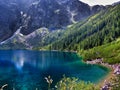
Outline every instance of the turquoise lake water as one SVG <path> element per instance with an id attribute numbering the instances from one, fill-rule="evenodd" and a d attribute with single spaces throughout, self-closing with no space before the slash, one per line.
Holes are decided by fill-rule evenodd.
<path id="1" fill-rule="evenodd" d="M 34 89 L 38 88 L 38 90 L 47 90 L 47 84 L 44 78 L 50 75 L 52 77 L 53 81 L 53 86 L 65 75 L 68 77 L 76 77 L 80 79 L 80 80 L 89 81 L 96 83 L 98 82 L 105 77 L 108 73 L 108 69 L 101 66 L 95 65 L 89 65 L 84 63 L 80 57 L 78 57 L 76 53 L 65 52 L 49 51 L 38 51 L 20 50 L 0 50 L 0 86 L 5 85 L 3 84 L 8 84 L 8 88 L 7 86 L 4 90 L 36 90 Z"/>

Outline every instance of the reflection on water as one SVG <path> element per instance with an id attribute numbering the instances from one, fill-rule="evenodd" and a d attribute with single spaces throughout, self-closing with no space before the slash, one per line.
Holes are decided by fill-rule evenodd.
<path id="1" fill-rule="evenodd" d="M 14 63 L 17 69 L 19 70 L 20 69 L 21 70 L 24 65 L 25 59 L 26 61 L 25 54 L 21 51 L 20 50 L 19 54 L 18 54 L 14 52 L 13 51 L 13 55 L 11 59 Z"/>
<path id="2" fill-rule="evenodd" d="M 9 51 L 7 56 L 5 59 L 3 54 L 2 56 L 1 54 L 1 58 L 4 58 L 4 60 L 8 60 L 14 63 L 16 67 L 18 70 L 23 68 L 24 64 L 26 63 L 30 65 L 31 66 L 41 69 L 46 69 L 52 66 L 58 66 L 65 63 L 66 65 L 66 63 L 70 63 L 74 62 L 74 57 L 69 57 L 69 55 L 73 55 L 71 54 L 76 55 L 72 53 L 58 52 L 51 52 L 47 51 L 49 52 L 41 51 L 42 52 L 34 51 L 24 51 L 20 50 L 18 51 L 13 52 L 15 51 Z M 79 58 L 78 59 L 79 61 Z"/>
<path id="3" fill-rule="evenodd" d="M 14 87 L 17 90 L 35 90 L 35 88 L 46 90 L 46 84 L 47 84 L 44 79 L 45 76 L 51 75 L 54 81 L 54 85 L 61 79 L 64 74 L 67 76 L 73 77 L 77 77 L 83 80 L 87 81 L 96 82 L 100 79 L 102 78 L 108 73 L 106 69 L 96 65 L 88 65 L 82 62 L 81 61 L 79 57 L 74 53 L 57 52 L 45 51 L 36 51 L 18 50 L 2 50 L 4 51 L 0 51 L 0 83 L 1 81 L 0 85 L 2 85 L 6 83 L 8 83 L 9 87 L 5 90 L 13 90 Z"/>

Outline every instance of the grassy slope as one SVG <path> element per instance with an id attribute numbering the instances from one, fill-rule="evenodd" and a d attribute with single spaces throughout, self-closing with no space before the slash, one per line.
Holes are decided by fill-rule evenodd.
<path id="1" fill-rule="evenodd" d="M 118 63 L 120 63 L 120 38 L 117 39 L 117 40 L 107 44 L 101 46 L 95 47 L 91 49 L 87 50 L 82 50 L 79 52 L 83 57 L 84 60 L 88 60 L 93 59 L 93 60 L 97 58 L 102 58 L 105 60 L 103 61 L 111 64 Z"/>

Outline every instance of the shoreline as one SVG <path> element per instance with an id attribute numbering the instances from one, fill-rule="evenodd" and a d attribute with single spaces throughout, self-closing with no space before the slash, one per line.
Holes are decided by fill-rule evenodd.
<path id="1" fill-rule="evenodd" d="M 102 87 L 106 85 L 105 84 L 109 83 L 113 77 L 114 78 L 115 78 L 114 69 L 113 70 L 112 65 L 110 65 L 107 63 L 100 62 L 103 61 L 103 57 L 102 59 L 97 59 L 95 60 L 99 60 L 93 63 L 93 61 L 96 61 L 94 60 L 91 61 L 83 60 L 82 61 L 87 64 L 89 64 L 93 65 L 91 64 L 95 65 L 99 65 L 108 69 L 109 70 L 107 75 L 106 76 L 102 78 L 103 79 L 99 81 L 95 84 L 101 87 L 99 88 L 102 90 Z M 75 53 L 79 56 L 81 55 L 79 53 Z"/>
<path id="2" fill-rule="evenodd" d="M 95 64 L 93 65 L 97 65 L 107 68 L 109 70 L 107 75 L 101 80 L 96 84 L 100 86 L 101 89 L 103 87 L 105 83 L 109 83 L 112 77 L 113 79 L 113 76 L 116 76 L 112 73 L 114 73 L 114 71 L 112 67 L 104 65 L 105 64 Z M 86 63 L 84 60 L 83 61 Z"/>
<path id="3" fill-rule="evenodd" d="M 111 82 L 111 79 L 116 77 L 115 73 L 114 75 L 115 68 L 112 67 L 116 64 L 112 65 L 108 64 L 109 63 L 105 63 L 101 62 L 103 61 L 103 58 L 99 58 L 94 60 L 89 61 L 85 60 L 82 59 L 83 62 L 87 64 L 93 64 L 102 66 L 108 69 L 109 69 L 109 73 L 101 80 L 97 82 L 99 83 L 95 83 L 99 86 L 100 86 L 100 89 L 104 86 L 110 82 Z M 82 57 L 81 56 L 77 51 L 69 51 L 65 50 L 67 51 L 53 50 L 36 50 L 32 49 L 32 51 L 48 51 L 59 52 L 65 52 L 76 53 L 78 57 Z M 30 49 L 16 49 L 19 50 L 30 50 L 31 51 Z M 9 49 L 12 50 L 14 49 Z"/>
<path id="4" fill-rule="evenodd" d="M 109 73 L 101 80 L 100 79 L 100 83 L 99 81 L 98 84 L 101 88 L 106 84 L 104 83 L 109 83 L 113 77 L 115 77 L 114 73 L 113 75 L 114 70 L 112 70 L 111 69 L 107 67 L 109 69 L 110 69 Z"/>
<path id="5" fill-rule="evenodd" d="M 105 63 L 103 62 L 103 58 L 99 58 L 94 60 L 88 61 L 86 61 L 82 60 L 88 64 L 99 65 L 105 67 L 110 70 L 108 74 L 109 75 L 106 75 L 103 79 L 99 81 L 97 85 L 101 87 L 99 88 L 102 90 L 111 90 L 113 83 L 112 82 L 115 77 L 116 79 L 116 75 L 120 75 L 120 64 L 115 64 L 111 65 L 107 63 Z"/>
<path id="6" fill-rule="evenodd" d="M 109 73 L 101 80 L 96 84 L 101 87 L 99 88 L 101 89 L 103 89 L 101 88 L 112 81 L 111 79 L 115 78 L 116 76 L 114 73 L 115 68 L 113 68 L 113 65 L 109 65 L 111 64 L 100 62 L 103 61 L 103 58 L 99 58 L 96 60 L 100 60 L 98 62 L 92 63 L 87 63 L 87 60 L 81 60 L 85 63 L 88 64 L 92 64 L 99 65 L 108 69 L 109 71 Z M 81 57 L 81 55 L 76 51 L 69 51 L 65 50 L 67 51 L 53 50 L 49 50 L 51 51 L 55 52 L 53 51 L 62 52 L 66 52 L 75 53 L 79 56 L 77 57 Z M 40 51 L 50 51 L 48 50 L 37 50 Z M 92 61 L 94 61 L 93 59 Z M 91 62 L 90 60 L 89 62 Z M 115 65 L 115 64 L 114 63 L 114 65 Z"/>

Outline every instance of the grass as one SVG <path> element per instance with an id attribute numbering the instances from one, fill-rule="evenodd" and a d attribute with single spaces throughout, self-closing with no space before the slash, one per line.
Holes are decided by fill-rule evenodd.
<path id="1" fill-rule="evenodd" d="M 100 90 L 100 87 L 98 85 L 94 85 L 93 83 L 88 82 L 80 81 L 76 78 L 63 77 L 63 79 L 59 81 L 55 87 L 56 87 L 56 90 Z"/>
<path id="2" fill-rule="evenodd" d="M 104 62 L 106 63 L 113 64 L 120 63 L 120 38 L 117 39 L 117 40 L 107 44 L 101 46 L 95 47 L 91 49 L 87 50 L 81 50 L 79 51 L 80 55 L 82 55 L 84 60 L 93 60 L 97 58 L 103 58 Z"/>

